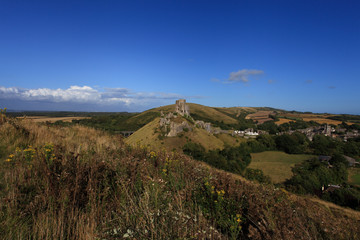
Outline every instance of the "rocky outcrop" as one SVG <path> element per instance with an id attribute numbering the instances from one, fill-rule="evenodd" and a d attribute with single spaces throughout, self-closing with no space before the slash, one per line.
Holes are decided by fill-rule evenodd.
<path id="1" fill-rule="evenodd" d="M 187 121 L 183 121 L 182 123 L 171 122 L 170 125 L 170 130 L 168 134 L 166 135 L 169 137 L 174 137 L 178 134 L 184 131 L 192 131 L 192 129 L 188 122 Z"/>
<path id="2" fill-rule="evenodd" d="M 196 121 L 195 122 L 195 126 L 196 126 L 200 128 L 204 129 L 208 132 L 211 133 L 212 129 L 211 127 L 211 123 L 206 122 L 202 121 L 198 121 L 200 120 Z"/>
<path id="3" fill-rule="evenodd" d="M 162 112 L 161 111 L 161 116 L 159 124 L 164 136 L 170 137 L 174 137 L 176 136 L 180 133 L 184 131 L 192 131 L 192 127 L 190 125 L 186 120 L 182 121 L 182 117 L 179 116 L 171 112 L 166 114 L 166 115 Z"/>

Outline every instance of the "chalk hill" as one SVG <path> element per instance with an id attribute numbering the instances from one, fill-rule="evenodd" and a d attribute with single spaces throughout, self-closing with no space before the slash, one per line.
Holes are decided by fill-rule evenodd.
<path id="1" fill-rule="evenodd" d="M 188 141 L 199 143 L 207 149 L 221 149 L 226 145 L 239 145 L 244 139 L 232 136 L 228 133 L 213 134 L 196 124 L 196 120 L 200 120 L 204 122 L 209 122 L 214 126 L 224 124 L 235 126 L 238 122 L 238 118 L 241 113 L 250 110 L 248 109 L 244 110 L 243 108 L 215 108 L 191 103 L 187 105 L 190 107 L 190 118 L 178 115 L 175 116 L 170 120 L 179 123 L 185 122 L 189 127 L 180 132 L 176 136 L 168 137 L 167 134 L 160 125 L 161 113 L 164 115 L 174 112 L 175 108 L 175 105 L 170 105 L 148 110 L 133 117 L 129 120 L 134 121 L 138 121 L 149 115 L 156 116 L 147 124 L 138 130 L 125 140 L 127 144 L 150 146 L 151 148 L 158 149 L 164 148 L 168 150 L 181 150 L 182 146 Z"/>

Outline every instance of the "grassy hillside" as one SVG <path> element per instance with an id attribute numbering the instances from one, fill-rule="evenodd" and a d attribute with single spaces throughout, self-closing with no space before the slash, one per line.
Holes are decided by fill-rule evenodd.
<path id="1" fill-rule="evenodd" d="M 222 149 L 226 145 L 237 145 L 241 142 L 246 140 L 238 137 L 233 137 L 230 135 L 222 134 L 216 135 L 210 134 L 203 129 L 197 128 L 194 127 L 192 131 L 182 133 L 175 137 L 160 137 L 159 122 L 159 118 L 157 118 L 152 121 L 143 127 L 127 138 L 125 140 L 126 143 L 136 147 L 138 145 L 147 146 L 157 150 L 164 149 L 171 151 L 175 149 L 181 152 L 183 147 L 186 142 L 190 141 L 201 144 L 206 150 L 213 149 Z"/>
<path id="2" fill-rule="evenodd" d="M 121 138 L 82 126 L 60 127 L 48 127 L 25 120 L 21 121 L 7 118 L 0 115 L 0 230 L 2 239 L 199 239 L 356 239 L 360 233 L 360 213 L 294 195 L 270 185 L 265 186 L 245 181 L 236 175 L 213 169 L 184 155 L 162 151 L 152 151 L 142 147 L 131 147 L 123 143 Z"/>
<path id="3" fill-rule="evenodd" d="M 313 157 L 311 155 L 297 154 L 288 154 L 283 152 L 273 151 L 265 151 L 267 152 L 255 153 L 251 153 L 252 160 L 249 166 L 249 168 L 259 169 L 263 171 L 265 175 L 268 175 L 274 183 L 279 183 L 284 181 L 292 176 L 291 168 L 296 164 L 309 159 Z"/>
<path id="4" fill-rule="evenodd" d="M 236 124 L 237 120 L 219 111 L 215 108 L 205 106 L 197 104 L 191 103 L 189 104 L 190 108 L 190 113 L 194 118 L 195 119 L 199 118 L 201 120 L 208 120 L 221 122 L 221 121 L 225 123 L 226 124 Z"/>

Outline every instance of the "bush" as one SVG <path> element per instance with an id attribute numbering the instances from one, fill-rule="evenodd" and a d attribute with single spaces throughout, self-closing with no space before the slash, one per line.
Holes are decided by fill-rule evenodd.
<path id="1" fill-rule="evenodd" d="M 245 175 L 244 173 L 245 178 L 249 179 L 250 180 L 256 181 L 260 183 L 264 183 L 268 184 L 271 183 L 271 178 L 263 173 L 263 171 L 259 169 L 246 168 Z"/>

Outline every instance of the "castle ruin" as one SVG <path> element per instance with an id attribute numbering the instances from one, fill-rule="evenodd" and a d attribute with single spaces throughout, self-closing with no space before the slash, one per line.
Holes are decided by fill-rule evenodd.
<path id="1" fill-rule="evenodd" d="M 178 99 L 180 100 L 176 100 L 176 104 L 175 111 L 182 116 L 190 116 L 190 112 L 189 107 L 190 106 L 186 105 L 186 100 L 184 99 Z"/>

